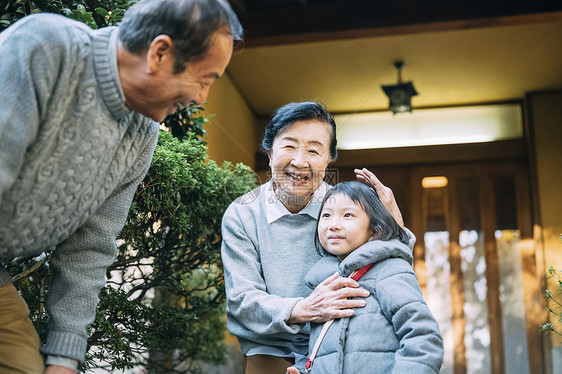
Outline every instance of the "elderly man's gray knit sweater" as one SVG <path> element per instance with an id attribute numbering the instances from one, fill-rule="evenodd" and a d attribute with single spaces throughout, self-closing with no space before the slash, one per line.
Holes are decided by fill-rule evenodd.
<path id="1" fill-rule="evenodd" d="M 136 188 L 149 167 L 158 134 L 158 125 L 147 118 L 126 108 L 117 70 L 117 28 L 109 28 L 93 31 L 84 25 L 61 16 L 43 14 L 27 17 L 0 35 L 0 101 L 2 105 L 0 112 L 0 264 L 17 257 L 38 255 L 44 251 L 55 249 L 50 262 L 54 275 L 48 296 L 47 307 L 50 317 L 49 333 L 44 353 L 83 361 L 86 349 L 86 326 L 93 321 L 99 290 L 104 285 L 106 268 L 113 262 L 116 251 L 115 239 L 124 224 Z M 3 268 L 0 272 L 0 285 L 11 281 L 8 273 Z"/>

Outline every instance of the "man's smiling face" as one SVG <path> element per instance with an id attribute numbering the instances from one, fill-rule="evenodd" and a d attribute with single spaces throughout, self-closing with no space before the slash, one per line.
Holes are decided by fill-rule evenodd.
<path id="1" fill-rule="evenodd" d="M 192 103 L 203 104 L 206 100 L 211 86 L 224 72 L 232 56 L 233 46 L 232 36 L 225 30 L 219 30 L 212 36 L 208 51 L 202 59 L 189 63 L 184 71 L 174 74 L 174 57 L 173 53 L 174 45 L 170 38 L 165 35 L 155 38 L 148 52 L 148 78 L 144 79 L 144 84 L 139 89 L 140 93 L 135 96 L 128 98 L 127 103 L 129 108 L 145 115 L 160 123 L 169 115 L 174 113 L 179 107 L 183 107 Z"/>

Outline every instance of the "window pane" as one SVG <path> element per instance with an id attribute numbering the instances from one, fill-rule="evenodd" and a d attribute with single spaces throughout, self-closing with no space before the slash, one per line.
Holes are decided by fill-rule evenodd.
<path id="1" fill-rule="evenodd" d="M 487 289 L 487 283 L 485 274 L 486 266 L 484 250 L 483 236 L 476 230 L 464 231 L 459 234 L 459 243 L 461 247 L 461 265 L 463 273 L 464 291 L 465 337 L 467 368 L 467 374 L 487 374 L 491 372 L 490 355 L 490 335 L 488 325 L 488 318 L 486 297 Z"/>
<path id="2" fill-rule="evenodd" d="M 520 248 L 518 244 L 520 239 L 519 231 L 515 230 L 499 230 L 495 233 L 498 252 L 500 272 L 500 301 L 502 309 L 502 319 L 504 346 L 505 365 L 506 373 L 515 374 L 529 374 L 529 369 L 525 319 L 521 256 Z"/>
<path id="3" fill-rule="evenodd" d="M 472 143 L 519 138 L 523 137 L 522 114 L 520 104 L 500 104 L 498 105 L 481 105 L 477 106 L 425 109 L 417 109 L 411 113 L 400 115 L 393 115 L 390 111 L 363 113 L 343 114 L 334 116 L 337 125 L 338 141 L 338 149 L 358 149 L 381 148 L 449 144 Z"/>
<path id="4" fill-rule="evenodd" d="M 480 183 L 477 177 L 461 178 L 458 185 L 459 189 L 460 227 L 459 239 L 462 275 L 463 276 L 464 303 L 463 308 L 465 320 L 465 338 L 467 369 L 467 374 L 486 374 L 491 372 L 490 351 L 490 336 L 488 324 L 486 266 L 483 235 L 481 230 L 480 203 Z"/>
<path id="5" fill-rule="evenodd" d="M 443 374 L 453 374 L 454 362 L 454 341 L 451 316 L 452 318 L 450 280 L 449 247 L 449 233 L 445 231 L 438 232 L 426 232 L 424 236 L 426 251 L 425 261 L 427 270 L 427 296 L 426 301 L 438 324 L 444 340 L 444 361 L 440 373 Z"/>
<path id="6" fill-rule="evenodd" d="M 454 364 L 454 340 L 452 324 L 449 249 L 450 243 L 449 234 L 446 230 L 445 215 L 445 201 L 447 197 L 446 188 L 424 188 L 425 221 L 426 225 L 424 239 L 426 249 L 425 254 L 425 262 L 427 273 L 427 295 L 426 300 L 430 309 L 439 325 L 444 341 L 444 360 L 440 374 L 453 374 Z"/>

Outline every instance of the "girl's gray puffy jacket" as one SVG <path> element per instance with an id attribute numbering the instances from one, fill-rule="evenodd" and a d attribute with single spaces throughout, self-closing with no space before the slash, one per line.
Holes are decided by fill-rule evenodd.
<path id="1" fill-rule="evenodd" d="M 342 276 L 348 276 L 353 272 L 371 263 L 375 264 L 357 282 L 371 293 L 364 308 L 355 308 L 355 316 L 336 320 L 330 328 L 321 345 L 312 369 L 311 374 L 373 374 L 406 373 L 411 374 L 438 373 L 443 360 L 443 342 L 438 325 L 424 301 L 417 278 L 411 265 L 412 257 L 410 249 L 398 240 L 374 241 L 353 251 L 340 263 L 336 257 L 329 255 L 324 257 L 314 265 L 305 278 L 307 285 L 312 289 L 338 270 Z M 311 351 L 324 324 L 312 324 L 309 349 Z"/>

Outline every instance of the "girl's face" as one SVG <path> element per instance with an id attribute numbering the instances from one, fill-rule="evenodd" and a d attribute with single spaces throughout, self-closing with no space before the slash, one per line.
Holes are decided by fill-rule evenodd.
<path id="1" fill-rule="evenodd" d="M 346 195 L 342 194 L 334 194 L 326 200 L 320 215 L 318 226 L 318 233 L 319 241 L 326 250 L 332 254 L 337 256 L 341 260 L 353 251 L 363 244 L 372 239 L 373 235 L 370 229 L 370 218 L 359 204 L 356 203 Z"/>

